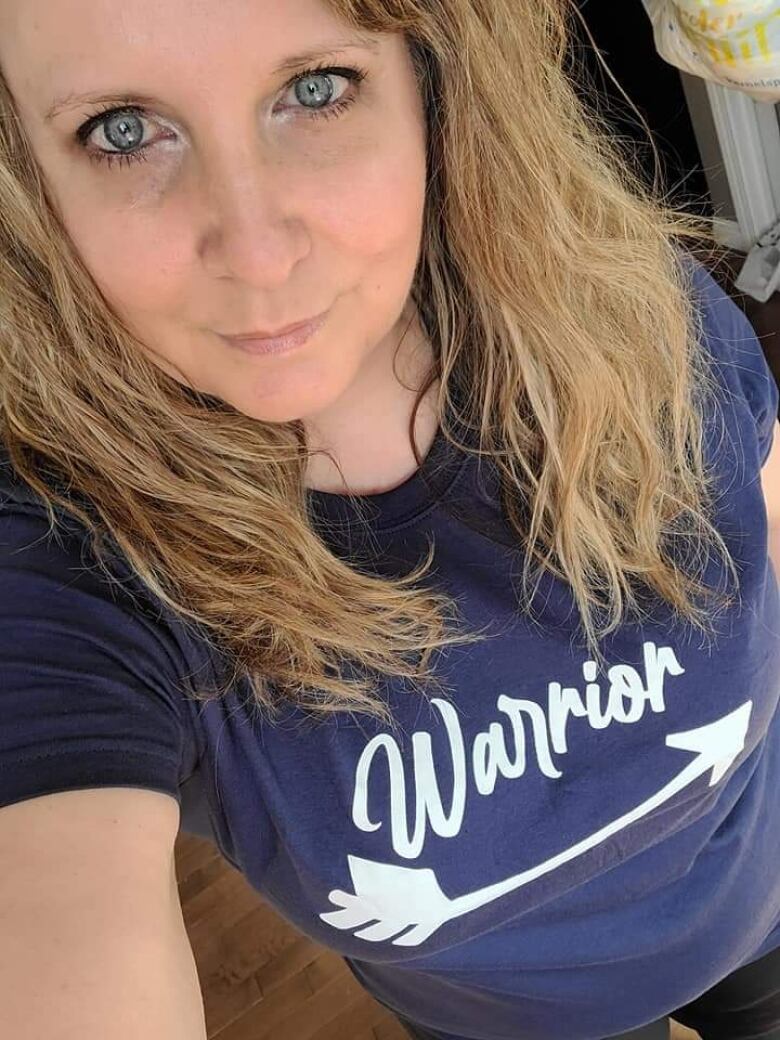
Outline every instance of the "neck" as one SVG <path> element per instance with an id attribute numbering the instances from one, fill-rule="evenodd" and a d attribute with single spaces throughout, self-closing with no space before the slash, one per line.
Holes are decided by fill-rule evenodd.
<path id="1" fill-rule="evenodd" d="M 328 456 L 321 454 L 310 456 L 304 484 L 308 489 L 335 494 L 371 495 L 394 489 L 411 477 L 418 468 L 409 438 L 409 426 L 415 401 L 433 363 L 433 351 L 419 324 L 415 321 L 403 339 L 393 364 L 399 336 L 389 338 L 387 347 L 378 349 L 368 360 L 361 375 L 330 410 L 304 421 L 308 447 L 318 452 L 329 451 L 338 462 L 344 477 Z M 425 459 L 439 427 L 435 403 L 438 384 L 437 380 L 429 389 L 417 412 L 414 437 L 421 459 Z"/>

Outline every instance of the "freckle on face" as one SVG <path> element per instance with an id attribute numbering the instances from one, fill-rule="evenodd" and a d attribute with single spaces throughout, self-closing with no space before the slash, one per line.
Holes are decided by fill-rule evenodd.
<path id="1" fill-rule="evenodd" d="M 409 54 L 402 36 L 376 36 L 380 51 L 341 50 L 322 64 L 365 70 L 354 104 L 334 118 L 311 119 L 289 82 L 295 71 L 274 77 L 271 70 L 283 59 L 351 32 L 320 0 L 221 0 L 220 13 L 196 0 L 124 0 L 120 6 L 97 0 L 0 0 L 0 62 L 69 236 L 109 303 L 165 371 L 259 419 L 281 422 L 336 412 L 341 402 L 378 392 L 371 380 L 386 379 L 392 352 L 400 339 L 421 239 L 426 177 L 424 116 Z M 144 140 L 153 142 L 144 162 L 109 168 L 91 161 L 74 143 L 75 130 L 102 106 L 85 106 L 45 123 L 43 116 L 55 96 L 70 92 L 127 90 L 154 96 L 165 104 L 143 115 Z M 278 327 L 330 308 L 327 324 L 307 346 L 289 355 L 252 357 L 227 347 L 215 333 Z M 309 86 L 330 86 L 337 97 L 350 92 L 354 85 L 334 75 Z M 93 140 L 110 149 L 105 126 Z"/>

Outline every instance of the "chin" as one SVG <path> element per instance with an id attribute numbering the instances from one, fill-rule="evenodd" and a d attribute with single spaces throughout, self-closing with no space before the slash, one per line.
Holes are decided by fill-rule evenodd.
<path id="1" fill-rule="evenodd" d="M 268 390 L 253 393 L 251 388 L 242 388 L 244 392 L 221 397 L 238 411 L 247 416 L 258 421 L 281 424 L 297 421 L 306 421 L 330 410 L 338 402 L 346 388 L 316 386 L 308 393 L 302 388 L 285 391 L 277 387 Z"/>

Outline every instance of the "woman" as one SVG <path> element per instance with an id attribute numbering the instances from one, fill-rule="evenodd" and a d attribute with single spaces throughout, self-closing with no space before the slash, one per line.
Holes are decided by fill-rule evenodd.
<path id="1" fill-rule="evenodd" d="M 759 477 L 773 441 L 779 395 L 752 329 L 687 247 L 707 241 L 707 228 L 644 190 L 603 125 L 579 97 L 566 49 L 569 9 L 559 0 L 231 0 L 212 4 L 181 0 L 0 0 L 0 328 L 0 409 L 3 445 L 0 834 L 5 900 L 2 1007 L 18 1008 L 8 1034 L 130 1037 L 143 993 L 145 1038 L 205 1036 L 170 876 L 182 787 L 198 782 L 221 853 L 297 928 L 343 955 L 357 979 L 419 1038 L 446 1040 L 646 1040 L 667 1035 L 670 1015 L 711 1038 L 780 1037 L 780 813 L 780 600 L 767 549 L 767 508 Z M 32 995 L 57 989 L 47 1012 Z"/>

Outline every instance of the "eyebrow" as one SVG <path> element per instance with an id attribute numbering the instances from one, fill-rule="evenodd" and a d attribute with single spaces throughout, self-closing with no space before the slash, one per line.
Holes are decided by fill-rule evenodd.
<path id="1" fill-rule="evenodd" d="M 331 59 L 339 52 L 352 49 L 365 49 L 377 54 L 380 48 L 379 41 L 374 37 L 359 33 L 354 33 L 349 37 L 330 41 L 319 46 L 287 57 L 272 70 L 272 75 L 293 71 L 321 59 Z M 56 99 L 44 117 L 48 123 L 62 113 L 83 104 L 109 104 L 128 105 L 132 104 L 150 108 L 164 104 L 159 99 L 151 95 L 129 91 L 105 93 L 79 93 L 71 92 Z"/>

